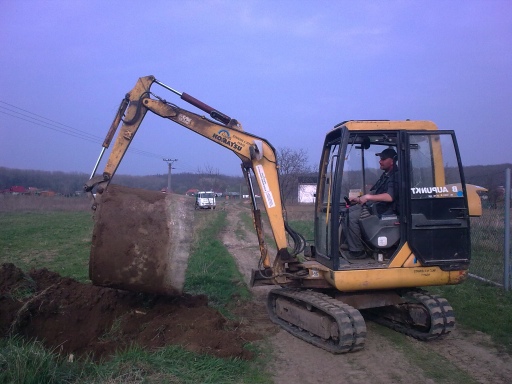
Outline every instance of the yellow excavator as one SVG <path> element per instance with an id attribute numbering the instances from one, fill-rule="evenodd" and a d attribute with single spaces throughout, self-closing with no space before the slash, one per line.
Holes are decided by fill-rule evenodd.
<path id="1" fill-rule="evenodd" d="M 106 138 L 100 155 L 85 189 L 100 197 L 94 207 L 99 210 L 108 195 L 111 181 L 147 112 L 170 120 L 234 152 L 241 160 L 242 170 L 249 188 L 254 223 L 259 242 L 259 267 L 252 272 L 251 286 L 275 285 L 268 295 L 267 306 L 270 319 L 297 337 L 333 353 L 345 353 L 363 349 L 366 335 L 365 317 L 421 340 L 432 340 L 448 334 L 455 325 L 453 309 L 444 298 L 431 294 L 419 287 L 458 284 L 466 278 L 470 260 L 470 216 L 481 215 L 480 199 L 474 187 L 466 185 L 454 130 L 438 130 L 434 123 L 427 121 L 346 121 L 337 125 L 326 134 L 321 156 L 315 197 L 314 242 L 309 243 L 288 225 L 279 187 L 279 167 L 275 149 L 267 140 L 245 131 L 239 122 L 189 95 L 175 90 L 151 76 L 141 77 L 122 101 Z M 113 261 L 107 243 L 121 241 L 116 235 L 100 239 L 94 237 L 90 263 L 90 278 L 94 284 L 141 292 L 169 294 L 176 291 L 168 279 L 158 277 L 164 269 L 172 268 L 166 254 L 141 249 L 140 245 L 127 247 L 122 264 Z M 365 257 L 354 259 L 347 257 L 346 243 L 351 200 L 368 193 L 373 182 L 379 177 L 373 166 L 377 155 L 387 148 L 393 148 L 398 194 L 391 214 L 379 214 L 366 207 L 359 221 Z M 154 94 L 150 88 L 158 85 L 208 114 L 202 115 L 188 111 Z M 277 254 L 269 255 L 263 232 L 263 223 L 258 203 L 263 204 L 273 233 Z M 120 129 L 102 175 L 96 175 L 99 163 L 120 125 Z M 123 217 L 139 221 L 129 213 Z M 117 215 L 123 207 L 111 210 Z M 261 202 L 255 195 L 261 193 Z"/>

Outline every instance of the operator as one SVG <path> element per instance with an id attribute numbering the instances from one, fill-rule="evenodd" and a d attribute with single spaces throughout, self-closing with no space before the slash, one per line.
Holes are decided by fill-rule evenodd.
<path id="1" fill-rule="evenodd" d="M 380 157 L 380 169 L 384 171 L 380 178 L 370 190 L 368 194 L 353 198 L 350 201 L 355 204 L 350 206 L 348 214 L 348 231 L 346 231 L 346 236 L 349 253 L 348 258 L 355 259 L 361 259 L 366 257 L 366 253 L 361 238 L 360 218 L 363 204 L 366 204 L 372 214 L 376 214 L 380 216 L 388 214 L 397 214 L 398 188 L 398 180 L 396 163 L 397 159 L 397 152 L 392 148 L 388 148 L 375 155 Z"/>

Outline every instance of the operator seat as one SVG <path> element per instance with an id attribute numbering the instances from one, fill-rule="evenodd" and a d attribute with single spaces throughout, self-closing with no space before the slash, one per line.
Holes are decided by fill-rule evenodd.
<path id="1" fill-rule="evenodd" d="M 380 218 L 376 215 L 371 215 L 365 218 L 360 219 L 360 224 L 362 231 L 363 238 L 374 247 L 378 249 L 387 249 L 397 244 L 400 238 L 400 223 L 397 214 L 393 214 L 391 215 L 382 215 Z"/>

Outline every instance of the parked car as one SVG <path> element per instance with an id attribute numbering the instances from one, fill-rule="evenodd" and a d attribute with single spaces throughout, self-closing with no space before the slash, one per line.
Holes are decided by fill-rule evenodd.
<path id="1" fill-rule="evenodd" d="M 212 191 L 199 191 L 201 192 L 197 192 L 196 197 L 195 209 L 215 209 L 216 207 L 216 194 Z"/>

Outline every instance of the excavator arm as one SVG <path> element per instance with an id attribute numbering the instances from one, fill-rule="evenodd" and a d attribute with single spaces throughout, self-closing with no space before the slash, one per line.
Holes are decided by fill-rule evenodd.
<path id="1" fill-rule="evenodd" d="M 104 142 L 102 151 L 89 180 L 84 187 L 87 192 L 95 189 L 100 194 L 105 190 L 113 177 L 147 112 L 150 111 L 159 116 L 170 120 L 234 152 L 241 160 L 242 169 L 250 191 L 254 223 L 258 238 L 261 256 L 260 265 L 264 268 L 259 271 L 263 278 L 271 278 L 277 282 L 284 281 L 280 276 L 284 270 L 284 264 L 291 261 L 301 246 L 300 238 L 285 223 L 279 184 L 278 166 L 275 150 L 269 142 L 264 139 L 243 131 L 242 126 L 236 121 L 187 94 L 178 92 L 155 79 L 153 76 L 146 76 L 139 79 L 134 87 L 122 101 Z M 252 171 L 257 182 L 268 217 L 278 252 L 272 266 L 266 246 L 262 227 L 261 212 L 257 206 L 250 170 Z M 153 94 L 150 90 L 154 82 L 178 95 L 184 100 L 206 112 L 219 123 L 179 107 Z M 122 125 L 117 136 L 102 175 L 95 176 L 98 165 L 121 123 Z M 287 246 L 287 231 L 291 234 L 295 244 L 295 249 L 291 256 Z"/>

